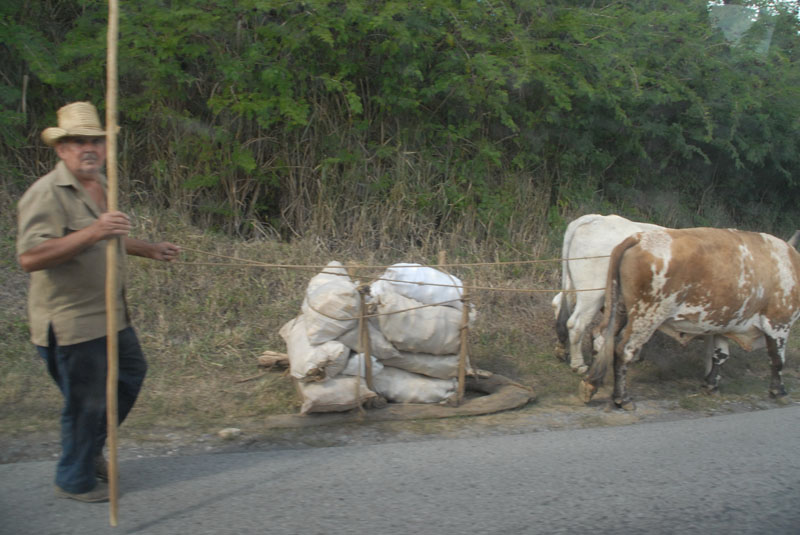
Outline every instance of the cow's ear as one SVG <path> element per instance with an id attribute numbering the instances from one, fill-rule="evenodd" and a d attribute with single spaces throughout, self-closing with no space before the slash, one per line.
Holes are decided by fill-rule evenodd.
<path id="1" fill-rule="evenodd" d="M 793 236 L 789 239 L 788 243 L 791 247 L 796 248 L 800 242 L 800 230 L 796 230 Z"/>

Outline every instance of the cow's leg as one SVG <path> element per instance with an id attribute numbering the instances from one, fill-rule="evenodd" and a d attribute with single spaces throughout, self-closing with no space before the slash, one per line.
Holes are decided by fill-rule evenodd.
<path id="1" fill-rule="evenodd" d="M 704 338 L 704 356 L 705 360 L 704 364 L 704 377 L 708 376 L 712 368 L 713 363 L 713 359 L 715 348 L 715 335 L 705 335 Z"/>
<path id="2" fill-rule="evenodd" d="M 712 336 L 706 343 L 706 355 L 710 354 L 711 363 L 709 369 L 707 364 L 707 371 L 705 378 L 704 391 L 708 394 L 712 394 L 718 391 L 721 375 L 720 373 L 722 365 L 726 362 L 730 355 L 728 341 L 723 336 Z"/>
<path id="3" fill-rule="evenodd" d="M 599 307 L 596 299 L 589 299 L 579 297 L 576 301 L 575 308 L 568 320 L 567 325 L 569 336 L 569 350 L 570 366 L 573 371 L 581 374 L 586 373 L 588 367 L 585 361 L 583 353 L 583 339 L 587 329 L 591 323 L 595 316 Z"/>
<path id="4" fill-rule="evenodd" d="M 551 303 L 554 314 L 555 322 L 555 328 L 557 336 L 557 341 L 554 350 L 554 354 L 559 360 L 567 360 L 567 350 L 566 345 L 568 338 L 567 327 L 566 329 L 567 317 L 566 319 L 568 305 L 565 294 L 561 292 L 556 294 Z"/>
<path id="5" fill-rule="evenodd" d="M 595 353 L 601 351 L 605 341 L 605 335 L 602 328 L 602 325 L 597 325 L 592 333 L 593 341 L 593 349 Z M 614 320 L 615 322 L 615 326 L 614 333 L 615 337 L 619 335 L 626 325 L 628 320 L 626 313 L 622 310 L 618 310 Z"/>
<path id="6" fill-rule="evenodd" d="M 583 339 L 586 329 L 587 323 L 584 318 L 583 312 L 579 308 L 571 315 L 567 324 L 569 335 L 569 364 L 573 372 L 584 374 L 588 368 L 583 355 L 582 344 Z"/>
<path id="7" fill-rule="evenodd" d="M 765 336 L 767 346 L 767 350 L 771 360 L 771 378 L 769 390 L 770 396 L 778 399 L 783 398 L 787 395 L 782 378 L 782 370 L 785 358 L 785 346 L 786 338 L 773 338 L 769 336 Z"/>
<path id="8" fill-rule="evenodd" d="M 612 398 L 614 405 L 625 410 L 635 410 L 635 405 L 628 391 L 627 382 L 627 371 L 628 365 L 634 358 L 636 351 L 628 352 L 621 342 L 615 350 L 614 361 L 614 386 Z"/>
<path id="9" fill-rule="evenodd" d="M 615 405 L 626 410 L 633 410 L 635 407 L 627 389 L 627 363 L 624 357 L 624 349 L 618 346 L 615 350 L 614 361 L 614 386 L 612 398 Z"/>
<path id="10" fill-rule="evenodd" d="M 615 349 L 614 360 L 614 387 L 612 399 L 615 405 L 625 410 L 635 410 L 635 405 L 628 391 L 627 384 L 627 367 L 636 358 L 642 347 L 649 339 L 655 331 L 654 323 L 647 319 L 637 320 L 629 314 L 628 322 L 623 330 L 622 339 Z"/>
<path id="11" fill-rule="evenodd" d="M 587 330 L 594 320 L 598 312 L 602 307 L 604 297 L 604 293 L 602 292 L 587 292 L 579 293 L 576 298 L 575 307 L 567 323 L 569 338 L 570 367 L 574 372 L 582 374 L 588 370 L 588 366 L 584 358 L 583 349 L 583 340 Z"/>

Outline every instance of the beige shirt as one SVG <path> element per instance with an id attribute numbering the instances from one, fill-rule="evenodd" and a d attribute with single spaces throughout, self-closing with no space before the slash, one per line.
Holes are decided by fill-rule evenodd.
<path id="1" fill-rule="evenodd" d="M 28 304 L 31 338 L 35 345 L 48 346 L 48 329 L 52 324 L 58 345 L 70 345 L 106 336 L 105 284 L 107 239 L 96 243 L 69 260 L 55 267 L 31 272 Z M 21 254 L 49 239 L 59 238 L 88 226 L 100 217 L 100 210 L 77 179 L 67 168 L 62 161 L 52 171 L 38 180 L 27 190 L 18 203 L 18 221 L 17 254 Z M 123 240 L 116 240 L 118 244 L 118 274 L 117 305 L 118 331 L 130 324 L 124 293 L 124 284 L 126 268 Z M 101 185 L 106 188 L 105 177 L 101 177 Z"/>

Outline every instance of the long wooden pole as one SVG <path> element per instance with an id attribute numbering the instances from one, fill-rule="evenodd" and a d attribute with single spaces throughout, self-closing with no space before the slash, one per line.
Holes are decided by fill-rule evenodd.
<path id="1" fill-rule="evenodd" d="M 109 455 L 109 469 L 110 525 L 116 527 L 118 523 L 118 481 L 117 458 L 118 396 L 118 351 L 117 304 L 119 288 L 117 258 L 119 249 L 123 246 L 122 238 L 108 239 L 106 254 L 106 299 L 107 321 L 107 356 L 108 366 L 106 390 L 107 396 L 107 436 Z M 107 44 L 106 132 L 108 195 L 107 203 L 109 212 L 118 210 L 117 151 L 117 57 L 118 23 L 119 12 L 117 0 L 109 0 L 109 14 Z"/>

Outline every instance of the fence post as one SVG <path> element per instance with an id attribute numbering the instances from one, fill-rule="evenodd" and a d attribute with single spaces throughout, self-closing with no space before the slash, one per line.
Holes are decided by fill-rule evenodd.
<path id="1" fill-rule="evenodd" d="M 374 391 L 372 372 L 371 356 L 370 351 L 370 342 L 368 330 L 368 319 L 366 318 L 367 310 L 365 297 L 365 293 L 369 291 L 369 285 L 361 285 L 359 288 L 360 304 L 359 329 L 359 344 L 363 354 L 365 370 L 365 378 L 367 386 L 370 390 Z"/>
<path id="2" fill-rule="evenodd" d="M 468 343 L 469 333 L 468 329 L 469 315 L 469 306 L 466 285 L 462 287 L 462 319 L 460 329 L 460 352 L 459 356 L 456 401 L 459 406 L 462 402 L 465 394 L 466 368 L 468 357 Z M 446 263 L 446 251 L 443 250 L 438 253 L 438 267 L 443 270 Z"/>
<path id="3" fill-rule="evenodd" d="M 462 319 L 460 329 L 460 349 L 458 369 L 458 379 L 457 402 L 459 406 L 462 402 L 465 394 L 466 366 L 468 358 L 469 328 L 469 299 L 466 286 L 464 284 L 462 296 Z"/>

